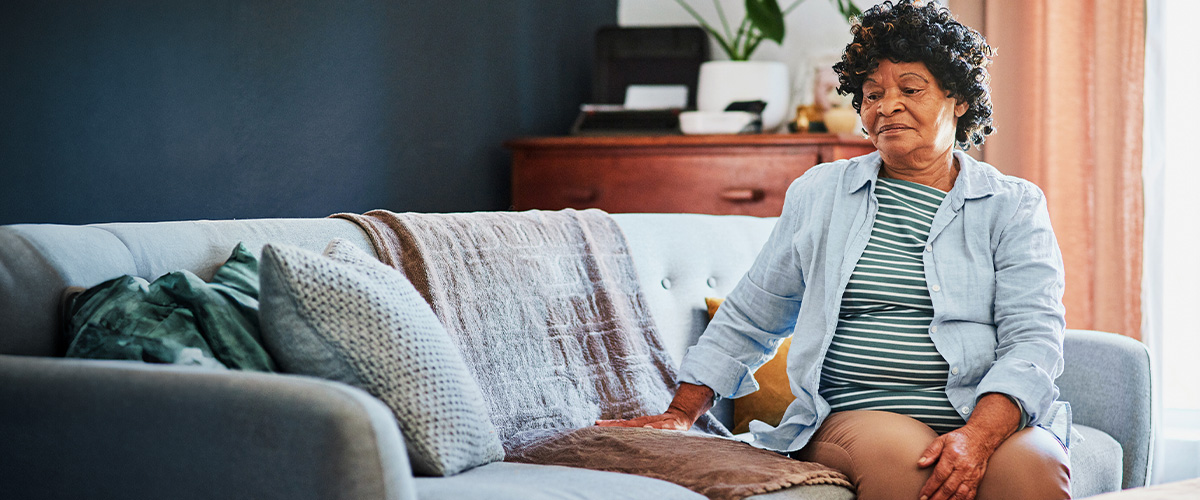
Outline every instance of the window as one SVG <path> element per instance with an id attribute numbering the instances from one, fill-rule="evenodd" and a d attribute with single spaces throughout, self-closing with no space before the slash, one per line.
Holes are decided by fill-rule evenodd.
<path id="1" fill-rule="evenodd" d="M 1200 476 L 1200 383 L 1200 363 L 1195 362 L 1200 347 L 1200 265 L 1200 193 L 1194 192 L 1200 185 L 1200 159 L 1192 152 L 1196 117 L 1200 115 L 1200 56 L 1195 52 L 1190 22 L 1200 14 L 1200 3 L 1193 0 L 1152 0 L 1147 3 L 1147 32 L 1145 113 L 1146 247 L 1146 319 L 1145 338 L 1156 359 L 1162 406 L 1159 459 L 1155 461 L 1155 482 L 1162 482 Z"/>
<path id="2" fill-rule="evenodd" d="M 1163 262 L 1163 328 L 1161 341 L 1163 346 L 1163 403 L 1166 408 L 1200 410 L 1200 364 L 1195 361 L 1200 349 L 1200 314 L 1200 238 L 1200 197 L 1196 191 L 1200 184 L 1200 161 L 1195 153 L 1196 119 L 1200 114 L 1200 100 L 1195 96 L 1200 90 L 1200 61 L 1195 50 L 1193 28 L 1194 21 L 1200 14 L 1200 3 L 1189 0 L 1166 0 L 1165 7 L 1162 53 L 1164 82 L 1163 139 L 1165 167 L 1163 174 L 1164 229 Z"/>

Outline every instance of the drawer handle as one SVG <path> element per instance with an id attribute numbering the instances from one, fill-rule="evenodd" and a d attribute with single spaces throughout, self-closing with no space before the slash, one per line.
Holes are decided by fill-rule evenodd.
<path id="1" fill-rule="evenodd" d="M 594 188 L 588 188 L 568 188 L 563 190 L 563 195 L 568 201 L 575 202 L 589 202 L 594 201 L 597 197 L 597 190 Z"/>
<path id="2" fill-rule="evenodd" d="M 720 198 L 726 201 L 733 202 L 754 202 L 762 199 L 764 195 L 763 189 L 747 188 L 745 189 L 726 189 L 719 194 Z"/>

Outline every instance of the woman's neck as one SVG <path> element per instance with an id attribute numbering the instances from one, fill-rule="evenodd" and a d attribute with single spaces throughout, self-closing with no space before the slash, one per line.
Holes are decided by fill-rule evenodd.
<path id="1" fill-rule="evenodd" d="M 913 163 L 915 162 L 890 161 L 885 157 L 879 173 L 879 177 L 908 181 L 925 185 L 947 192 L 952 189 L 960 169 L 958 162 L 951 149 L 944 154 L 932 161 Z"/>

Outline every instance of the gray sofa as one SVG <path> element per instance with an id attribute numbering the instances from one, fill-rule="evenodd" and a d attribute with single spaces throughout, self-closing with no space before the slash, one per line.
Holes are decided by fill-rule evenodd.
<path id="1" fill-rule="evenodd" d="M 0 227 L 0 493 L 5 498 L 135 498 L 380 499 L 697 498 L 692 492 L 666 482 L 633 476 L 558 467 L 494 463 L 448 478 L 413 477 L 394 417 L 381 402 L 350 386 L 300 376 L 218 371 L 114 361 L 61 359 L 57 307 L 64 286 L 90 286 L 126 273 L 152 279 L 172 270 L 189 269 L 208 279 L 238 241 L 258 251 L 267 242 L 281 242 L 320 251 L 332 237 L 346 238 L 370 250 L 364 235 L 353 223 L 338 219 L 268 219 L 256 220 L 104 224 L 84 226 L 18 225 Z M 1151 373 L 1146 349 L 1138 342 L 1115 334 L 1068 330 L 1065 346 L 1066 371 L 1059 380 L 1063 399 L 1072 402 L 1075 421 L 1085 440 L 1072 450 L 1072 483 L 1076 497 L 1147 484 L 1151 455 Z M 625 231 L 651 312 L 676 363 L 706 324 L 703 297 L 725 295 L 748 267 L 774 222 L 750 217 L 673 214 L 623 214 L 614 216 Z M 850 489 L 807 485 L 753 498 L 853 499 Z M 727 424 L 732 420 L 731 402 L 722 400 L 712 412 Z"/>

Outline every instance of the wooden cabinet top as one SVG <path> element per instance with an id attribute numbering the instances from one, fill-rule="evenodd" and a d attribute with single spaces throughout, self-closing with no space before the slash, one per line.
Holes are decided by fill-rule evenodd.
<path id="1" fill-rule="evenodd" d="M 692 148 L 767 147 L 826 146 L 832 145 L 868 148 L 873 147 L 869 140 L 850 134 L 740 134 L 736 135 L 672 135 L 650 136 L 575 136 L 522 138 L 511 140 L 504 145 L 513 150 L 580 149 L 611 149 L 664 148 L 681 149 Z"/>

